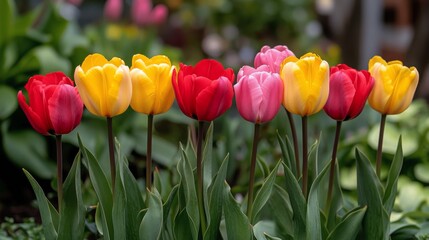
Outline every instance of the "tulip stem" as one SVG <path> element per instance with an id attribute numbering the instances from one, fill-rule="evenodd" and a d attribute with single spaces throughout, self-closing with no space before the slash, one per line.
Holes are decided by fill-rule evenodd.
<path id="1" fill-rule="evenodd" d="M 307 199 L 308 173 L 308 153 L 307 149 L 308 143 L 307 144 L 308 139 L 307 135 L 307 116 L 303 116 L 302 119 L 302 145 L 303 160 L 302 177 L 302 191 L 305 198 L 306 199 Z"/>
<path id="2" fill-rule="evenodd" d="M 153 116 L 154 115 L 150 114 L 148 116 L 148 123 L 147 138 L 147 142 L 146 161 L 146 186 L 150 191 L 151 189 L 151 184 L 152 166 L 152 160 L 151 156 L 152 152 L 152 142 L 153 122 Z"/>
<path id="3" fill-rule="evenodd" d="M 382 114 L 381 117 L 380 127 L 379 136 L 378 146 L 376 160 L 376 173 L 379 179 L 380 179 L 381 172 L 382 158 L 383 139 L 384 135 L 385 124 L 387 115 L 386 114 Z"/>
<path id="4" fill-rule="evenodd" d="M 198 198 L 199 216 L 200 214 L 201 231 L 200 233 L 202 237 L 206 229 L 206 220 L 204 207 L 203 190 L 203 171 L 202 166 L 203 168 L 202 161 L 203 161 L 202 156 L 202 151 L 204 128 L 204 121 L 199 121 L 198 131 L 197 152 L 197 183 L 198 191 L 197 189 Z"/>
<path id="5" fill-rule="evenodd" d="M 57 184 L 58 204 L 58 210 L 60 213 L 62 209 L 61 205 L 63 197 L 63 182 L 62 169 L 63 171 L 62 162 L 62 135 L 55 135 L 56 139 L 57 160 Z"/>
<path id="6" fill-rule="evenodd" d="M 260 132 L 260 124 L 256 123 L 255 122 L 254 129 L 254 134 L 251 159 L 251 164 L 249 182 L 248 196 L 247 213 L 248 218 L 251 220 L 253 207 L 253 200 L 254 186 L 255 170 L 256 164 L 257 148 L 259 140 Z"/>
<path id="7" fill-rule="evenodd" d="M 340 136 L 342 121 L 337 121 L 333 148 L 332 151 L 332 156 L 330 166 L 330 170 L 329 181 L 327 198 L 325 208 L 325 213 L 328 217 L 329 215 L 329 209 L 331 205 L 332 197 L 333 185 L 335 177 L 335 172 L 336 158 L 337 152 Z"/>
<path id="8" fill-rule="evenodd" d="M 112 185 L 112 191 L 114 194 L 115 184 L 116 169 L 114 153 L 113 134 L 112 119 L 112 118 L 107 116 L 108 139 L 109 152 L 110 164 L 111 175 Z"/>
<path id="9" fill-rule="evenodd" d="M 291 131 L 293 143 L 295 160 L 296 164 L 297 174 L 297 178 L 299 178 L 299 174 L 301 173 L 299 157 L 299 152 L 297 135 L 293 117 L 291 113 L 285 108 L 285 110 L 287 114 Z"/>

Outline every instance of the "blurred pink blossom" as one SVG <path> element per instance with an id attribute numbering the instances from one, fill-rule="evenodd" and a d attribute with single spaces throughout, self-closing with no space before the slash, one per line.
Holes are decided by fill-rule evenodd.
<path id="1" fill-rule="evenodd" d="M 132 18 L 135 23 L 140 26 L 150 25 L 155 24 L 153 25 L 158 25 L 164 22 L 166 19 L 168 12 L 168 11 L 167 7 L 163 4 L 159 4 L 154 7 L 152 5 L 152 1 L 150 0 L 134 0 L 133 3 L 131 11 L 132 15 Z"/>
<path id="2" fill-rule="evenodd" d="M 106 18 L 112 21 L 116 21 L 120 19 L 122 13 L 123 5 L 123 1 L 121 0 L 107 0 L 107 1 L 104 7 L 104 14 Z"/>

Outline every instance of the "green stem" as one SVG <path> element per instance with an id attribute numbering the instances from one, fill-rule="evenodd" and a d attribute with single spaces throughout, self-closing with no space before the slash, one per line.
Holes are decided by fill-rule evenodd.
<path id="1" fill-rule="evenodd" d="M 251 220 L 251 218 L 253 207 L 253 200 L 254 186 L 255 170 L 256 164 L 257 148 L 259 140 L 260 132 L 260 124 L 256 123 L 255 122 L 254 129 L 254 134 L 251 159 L 251 164 L 249 182 L 248 196 L 247 213 L 248 218 Z"/>
<path id="2" fill-rule="evenodd" d="M 107 117 L 107 121 L 108 137 L 109 154 L 110 164 L 111 175 L 112 185 L 112 191 L 114 194 L 115 185 L 116 169 L 114 153 L 113 133 L 112 120 L 112 118 L 111 117 Z"/>
<path id="3" fill-rule="evenodd" d="M 381 170 L 382 160 L 382 155 L 383 141 L 385 125 L 387 115 L 386 114 L 382 114 L 381 117 L 380 127 L 379 136 L 378 147 L 377 151 L 376 164 L 376 173 L 379 179 L 380 179 Z"/>
<path id="4" fill-rule="evenodd" d="M 294 153 L 296 165 L 297 172 L 299 175 L 301 171 L 300 166 L 299 155 L 299 151 L 297 135 L 293 117 L 291 113 L 285 108 L 285 110 L 287 114 L 291 131 L 293 143 L 294 149 Z M 299 178 L 299 176 L 296 177 Z"/>
<path id="5" fill-rule="evenodd" d="M 329 209 L 331 205 L 332 198 L 333 186 L 335 176 L 335 172 L 336 158 L 341 129 L 342 121 L 337 121 L 336 128 L 334 143 L 332 152 L 332 156 L 330 166 L 330 170 L 329 181 L 327 198 L 325 208 L 325 212 L 329 217 Z"/>
<path id="6" fill-rule="evenodd" d="M 148 116 L 148 124 L 147 139 L 147 143 L 146 162 L 146 185 L 149 190 L 151 190 L 151 186 L 152 182 L 151 183 L 152 167 L 152 160 L 151 156 L 152 152 L 152 142 L 153 122 L 153 116 L 154 115 L 150 114 Z"/>
<path id="7" fill-rule="evenodd" d="M 308 142 L 307 131 L 307 116 L 303 116 L 302 119 L 302 145 L 303 160 L 302 177 L 302 191 L 305 198 L 306 200 L 307 198 L 308 178 L 308 151 L 307 149 L 308 145 L 307 140 Z"/>
<path id="8" fill-rule="evenodd" d="M 206 219 L 204 207 L 203 190 L 203 171 L 202 167 L 203 167 L 202 163 L 203 159 L 202 158 L 202 149 L 204 134 L 204 121 L 199 121 L 198 131 L 197 152 L 197 183 L 198 191 L 197 189 L 198 199 L 198 203 L 200 219 L 201 227 L 201 235 L 202 237 L 206 229 Z"/>
<path id="9" fill-rule="evenodd" d="M 55 135 L 56 139 L 57 159 L 57 184 L 58 204 L 58 208 L 60 213 L 62 209 L 61 203 L 63 198 L 63 182 L 62 169 L 63 171 L 62 162 L 62 135 Z"/>

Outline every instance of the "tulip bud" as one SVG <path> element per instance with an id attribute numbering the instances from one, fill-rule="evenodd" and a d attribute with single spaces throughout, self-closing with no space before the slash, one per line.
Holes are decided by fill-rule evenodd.
<path id="1" fill-rule="evenodd" d="M 288 49 L 287 46 L 282 45 L 278 45 L 273 48 L 271 48 L 268 46 L 263 46 L 256 56 L 255 55 L 254 64 L 255 68 L 257 68 L 262 65 L 268 65 L 270 69 L 269 70 L 274 73 L 279 73 L 281 64 L 284 59 L 290 56 L 295 56 L 293 52 Z"/>

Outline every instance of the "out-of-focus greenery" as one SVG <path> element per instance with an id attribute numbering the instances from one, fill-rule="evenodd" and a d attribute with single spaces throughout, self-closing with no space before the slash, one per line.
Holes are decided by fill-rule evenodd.
<path id="1" fill-rule="evenodd" d="M 37 224 L 33 218 L 26 219 L 21 223 L 15 223 L 12 218 L 5 218 L 4 221 L 0 225 L 0 240 L 15 240 L 34 239 L 38 239 L 42 240 L 45 239 L 43 232 L 43 228 L 42 225 Z"/>

